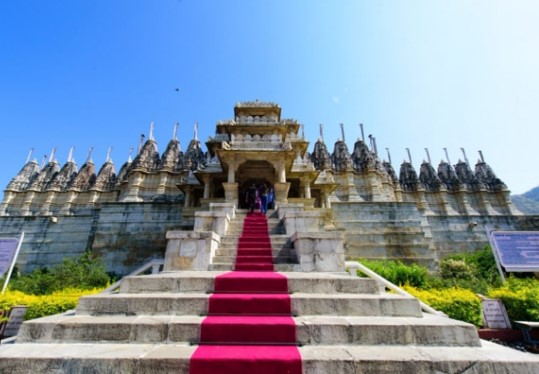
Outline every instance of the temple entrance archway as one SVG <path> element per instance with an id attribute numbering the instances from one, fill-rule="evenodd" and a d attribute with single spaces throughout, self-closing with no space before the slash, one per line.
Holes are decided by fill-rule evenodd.
<path id="1" fill-rule="evenodd" d="M 274 185 L 275 181 L 276 169 L 270 162 L 263 160 L 250 160 L 242 164 L 238 169 L 238 186 L 239 208 L 246 208 L 245 196 L 246 192 L 251 185 L 255 184 L 258 188 L 261 184 L 265 184 L 269 187 Z"/>

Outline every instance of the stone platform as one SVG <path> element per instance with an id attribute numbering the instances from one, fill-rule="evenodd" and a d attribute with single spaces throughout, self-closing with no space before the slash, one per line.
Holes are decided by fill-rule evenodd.
<path id="1" fill-rule="evenodd" d="M 294 317 L 297 327 L 297 341 L 303 360 L 303 373 L 347 373 L 362 372 L 385 373 L 539 373 L 539 356 L 517 351 L 480 340 L 475 326 L 447 318 L 422 313 L 417 299 L 379 292 L 376 283 L 370 279 L 352 277 L 346 274 L 296 272 L 283 274 L 288 277 Z M 118 293 L 87 296 L 81 299 L 75 312 L 28 321 L 23 325 L 16 344 L 1 346 L 0 351 L 0 373 L 187 373 L 191 356 L 199 340 L 200 324 L 204 317 L 208 298 L 214 287 L 214 278 L 222 272 L 173 272 L 146 276 L 127 277 Z"/>

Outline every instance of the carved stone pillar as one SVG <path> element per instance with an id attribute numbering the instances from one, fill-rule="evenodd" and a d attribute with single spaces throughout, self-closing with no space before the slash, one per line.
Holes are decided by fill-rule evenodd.
<path id="1" fill-rule="evenodd" d="M 310 182 L 306 181 L 304 185 L 304 192 L 305 198 L 310 199 L 311 197 L 311 189 Z"/>
<path id="2" fill-rule="evenodd" d="M 238 204 L 238 183 L 223 183 L 223 187 L 225 192 L 225 201 L 229 203 L 233 203 L 237 206 Z"/>
<path id="3" fill-rule="evenodd" d="M 210 176 L 206 174 L 202 176 L 202 177 L 204 184 L 204 188 L 203 197 L 204 199 L 208 199 L 210 196 Z"/>
<path id="4" fill-rule="evenodd" d="M 230 162 L 228 166 L 228 183 L 235 183 L 235 179 L 236 165 L 234 162 Z"/>
<path id="5" fill-rule="evenodd" d="M 277 182 L 279 183 L 275 183 L 274 188 L 275 198 L 275 202 L 278 204 L 286 204 L 288 201 L 288 194 L 290 187 L 290 183 L 285 183 Z"/>

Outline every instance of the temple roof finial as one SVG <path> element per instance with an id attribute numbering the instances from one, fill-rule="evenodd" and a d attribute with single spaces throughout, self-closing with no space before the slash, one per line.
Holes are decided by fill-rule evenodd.
<path id="1" fill-rule="evenodd" d="M 110 147 L 108 148 L 105 162 L 112 162 L 111 157 L 111 153 L 113 148 L 112 146 L 108 146 Z"/>
<path id="2" fill-rule="evenodd" d="M 155 124 L 154 124 L 153 120 L 150 125 L 149 136 L 149 140 L 154 141 L 153 133 Z"/>
<path id="3" fill-rule="evenodd" d="M 345 139 L 344 124 L 342 123 L 340 123 L 340 127 L 341 131 L 342 139 L 343 142 L 346 142 Z"/>
<path id="4" fill-rule="evenodd" d="M 31 159 L 34 149 L 35 148 L 30 148 L 25 164 L 29 163 Z"/>
<path id="5" fill-rule="evenodd" d="M 320 129 L 320 139 L 323 143 L 324 142 L 323 127 L 325 126 L 322 124 L 319 125 Z"/>
<path id="6" fill-rule="evenodd" d="M 198 122 L 195 122 L 194 129 L 194 140 L 196 140 L 197 142 L 198 138 Z"/>
<path id="7" fill-rule="evenodd" d="M 482 163 L 485 163 L 484 156 L 483 157 L 483 153 L 480 149 L 478 152 L 480 156 L 480 159 Z"/>
<path id="8" fill-rule="evenodd" d="M 94 149 L 95 148 L 91 146 L 88 151 L 87 157 L 86 159 L 86 163 L 88 163 L 93 162 L 92 157 L 92 153 Z"/>
<path id="9" fill-rule="evenodd" d="M 128 161 L 126 162 L 131 163 L 132 161 L 132 153 L 134 149 L 135 148 L 131 147 L 129 148 Z"/>
<path id="10" fill-rule="evenodd" d="M 412 159 L 411 155 L 410 150 L 409 148 L 406 148 L 407 153 L 408 157 L 409 163 L 412 164 Z"/>
<path id="11" fill-rule="evenodd" d="M 73 155 L 75 147 L 73 145 L 70 149 L 67 160 L 68 163 L 70 163 L 74 162 Z"/>
<path id="12" fill-rule="evenodd" d="M 174 126 L 173 135 L 172 139 L 175 141 L 179 140 L 177 138 L 177 134 L 179 127 L 179 122 L 177 122 Z"/>
<path id="13" fill-rule="evenodd" d="M 428 148 L 425 148 L 426 156 L 427 154 L 427 159 L 429 164 L 432 164 L 430 154 Z"/>
<path id="14" fill-rule="evenodd" d="M 469 166 L 469 161 L 468 159 L 464 148 L 460 148 L 463 154 L 464 159 L 467 165 L 468 164 Z"/>
<path id="15" fill-rule="evenodd" d="M 392 162 L 389 148 L 386 148 L 388 159 L 389 164 L 393 163 Z"/>
<path id="16" fill-rule="evenodd" d="M 360 126 L 361 134 L 361 138 L 364 143 L 365 141 L 364 130 L 363 123 L 360 123 L 359 126 Z"/>
<path id="17" fill-rule="evenodd" d="M 451 163 L 447 149 L 448 148 L 443 148 L 444 151 L 446 156 L 446 159 L 449 165 L 451 165 Z"/>
<path id="18" fill-rule="evenodd" d="M 54 147 L 51 152 L 49 159 L 49 163 L 52 162 L 54 162 L 55 154 L 57 150 L 57 147 Z"/>

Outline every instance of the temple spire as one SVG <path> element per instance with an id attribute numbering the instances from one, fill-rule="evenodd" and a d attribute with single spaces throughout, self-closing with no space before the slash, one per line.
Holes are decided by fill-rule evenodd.
<path id="1" fill-rule="evenodd" d="M 54 162 L 55 154 L 57 150 L 57 147 L 54 147 L 51 152 L 51 154 L 49 158 L 49 163 Z"/>
<path id="2" fill-rule="evenodd" d="M 430 154 L 428 148 L 425 148 L 426 156 L 427 154 L 427 159 L 429 164 L 432 164 Z"/>
<path id="3" fill-rule="evenodd" d="M 153 121 L 152 121 L 150 125 L 149 134 L 149 140 L 154 141 L 154 137 L 153 134 L 155 125 Z"/>
<path id="4" fill-rule="evenodd" d="M 343 142 L 346 142 L 345 139 L 344 124 L 342 123 L 340 123 L 340 127 L 341 131 L 342 139 Z"/>
<path id="5" fill-rule="evenodd" d="M 73 162 L 74 162 L 73 156 L 74 150 L 75 147 L 73 145 L 70 149 L 67 160 L 68 163 Z"/>
<path id="6" fill-rule="evenodd" d="M 359 126 L 360 126 L 361 134 L 361 138 L 364 143 L 365 141 L 364 130 L 363 123 L 360 123 Z"/>
<path id="7" fill-rule="evenodd" d="M 303 140 L 305 137 L 304 128 L 304 124 L 301 124 L 301 129 L 302 133 L 301 134 Z"/>
<path id="8" fill-rule="evenodd" d="M 108 146 L 110 147 L 108 148 L 105 162 L 112 162 L 111 157 L 111 153 L 113 148 L 112 146 Z"/>
<path id="9" fill-rule="evenodd" d="M 443 149 L 445 153 L 446 159 L 449 165 L 451 165 L 451 163 L 447 149 L 447 148 L 444 147 Z"/>
<path id="10" fill-rule="evenodd" d="M 128 157 L 128 161 L 126 162 L 131 163 L 132 161 L 132 153 L 134 149 L 135 148 L 131 147 L 129 149 Z"/>
<path id="11" fill-rule="evenodd" d="M 324 139 L 323 130 L 324 125 L 322 124 L 319 125 L 320 137 L 320 139 L 323 143 Z"/>
<path id="12" fill-rule="evenodd" d="M 412 165 L 412 159 L 411 154 L 409 148 L 406 148 L 407 153 L 410 165 L 411 163 Z"/>
<path id="13" fill-rule="evenodd" d="M 30 162 L 34 149 L 35 148 L 30 148 L 30 150 L 27 157 L 25 165 L 26 164 L 29 162 Z"/>
<path id="14" fill-rule="evenodd" d="M 179 127 L 179 123 L 177 122 L 174 126 L 173 133 L 173 137 L 171 138 L 175 141 L 177 141 L 178 140 L 177 135 L 177 134 Z"/>
<path id="15" fill-rule="evenodd" d="M 482 163 L 485 163 L 484 156 L 483 157 L 483 153 L 480 149 L 478 152 L 480 156 L 480 159 Z"/>
<path id="16" fill-rule="evenodd" d="M 87 163 L 93 162 L 91 156 L 92 158 L 92 153 L 94 149 L 94 147 L 90 147 L 88 151 L 86 162 Z"/>
<path id="17" fill-rule="evenodd" d="M 47 157 L 49 156 L 45 155 L 44 155 L 42 159 L 42 161 L 40 165 L 40 169 L 43 169 L 46 163 Z"/>
<path id="18" fill-rule="evenodd" d="M 195 122 L 194 129 L 194 140 L 197 141 L 198 139 L 198 122 Z"/>
<path id="19" fill-rule="evenodd" d="M 464 148 L 461 148 L 461 150 L 463 154 L 464 159 L 467 165 L 468 164 L 469 166 L 469 162 Z"/>
<path id="20" fill-rule="evenodd" d="M 388 159 L 389 164 L 393 163 L 392 162 L 389 148 L 386 148 Z"/>

